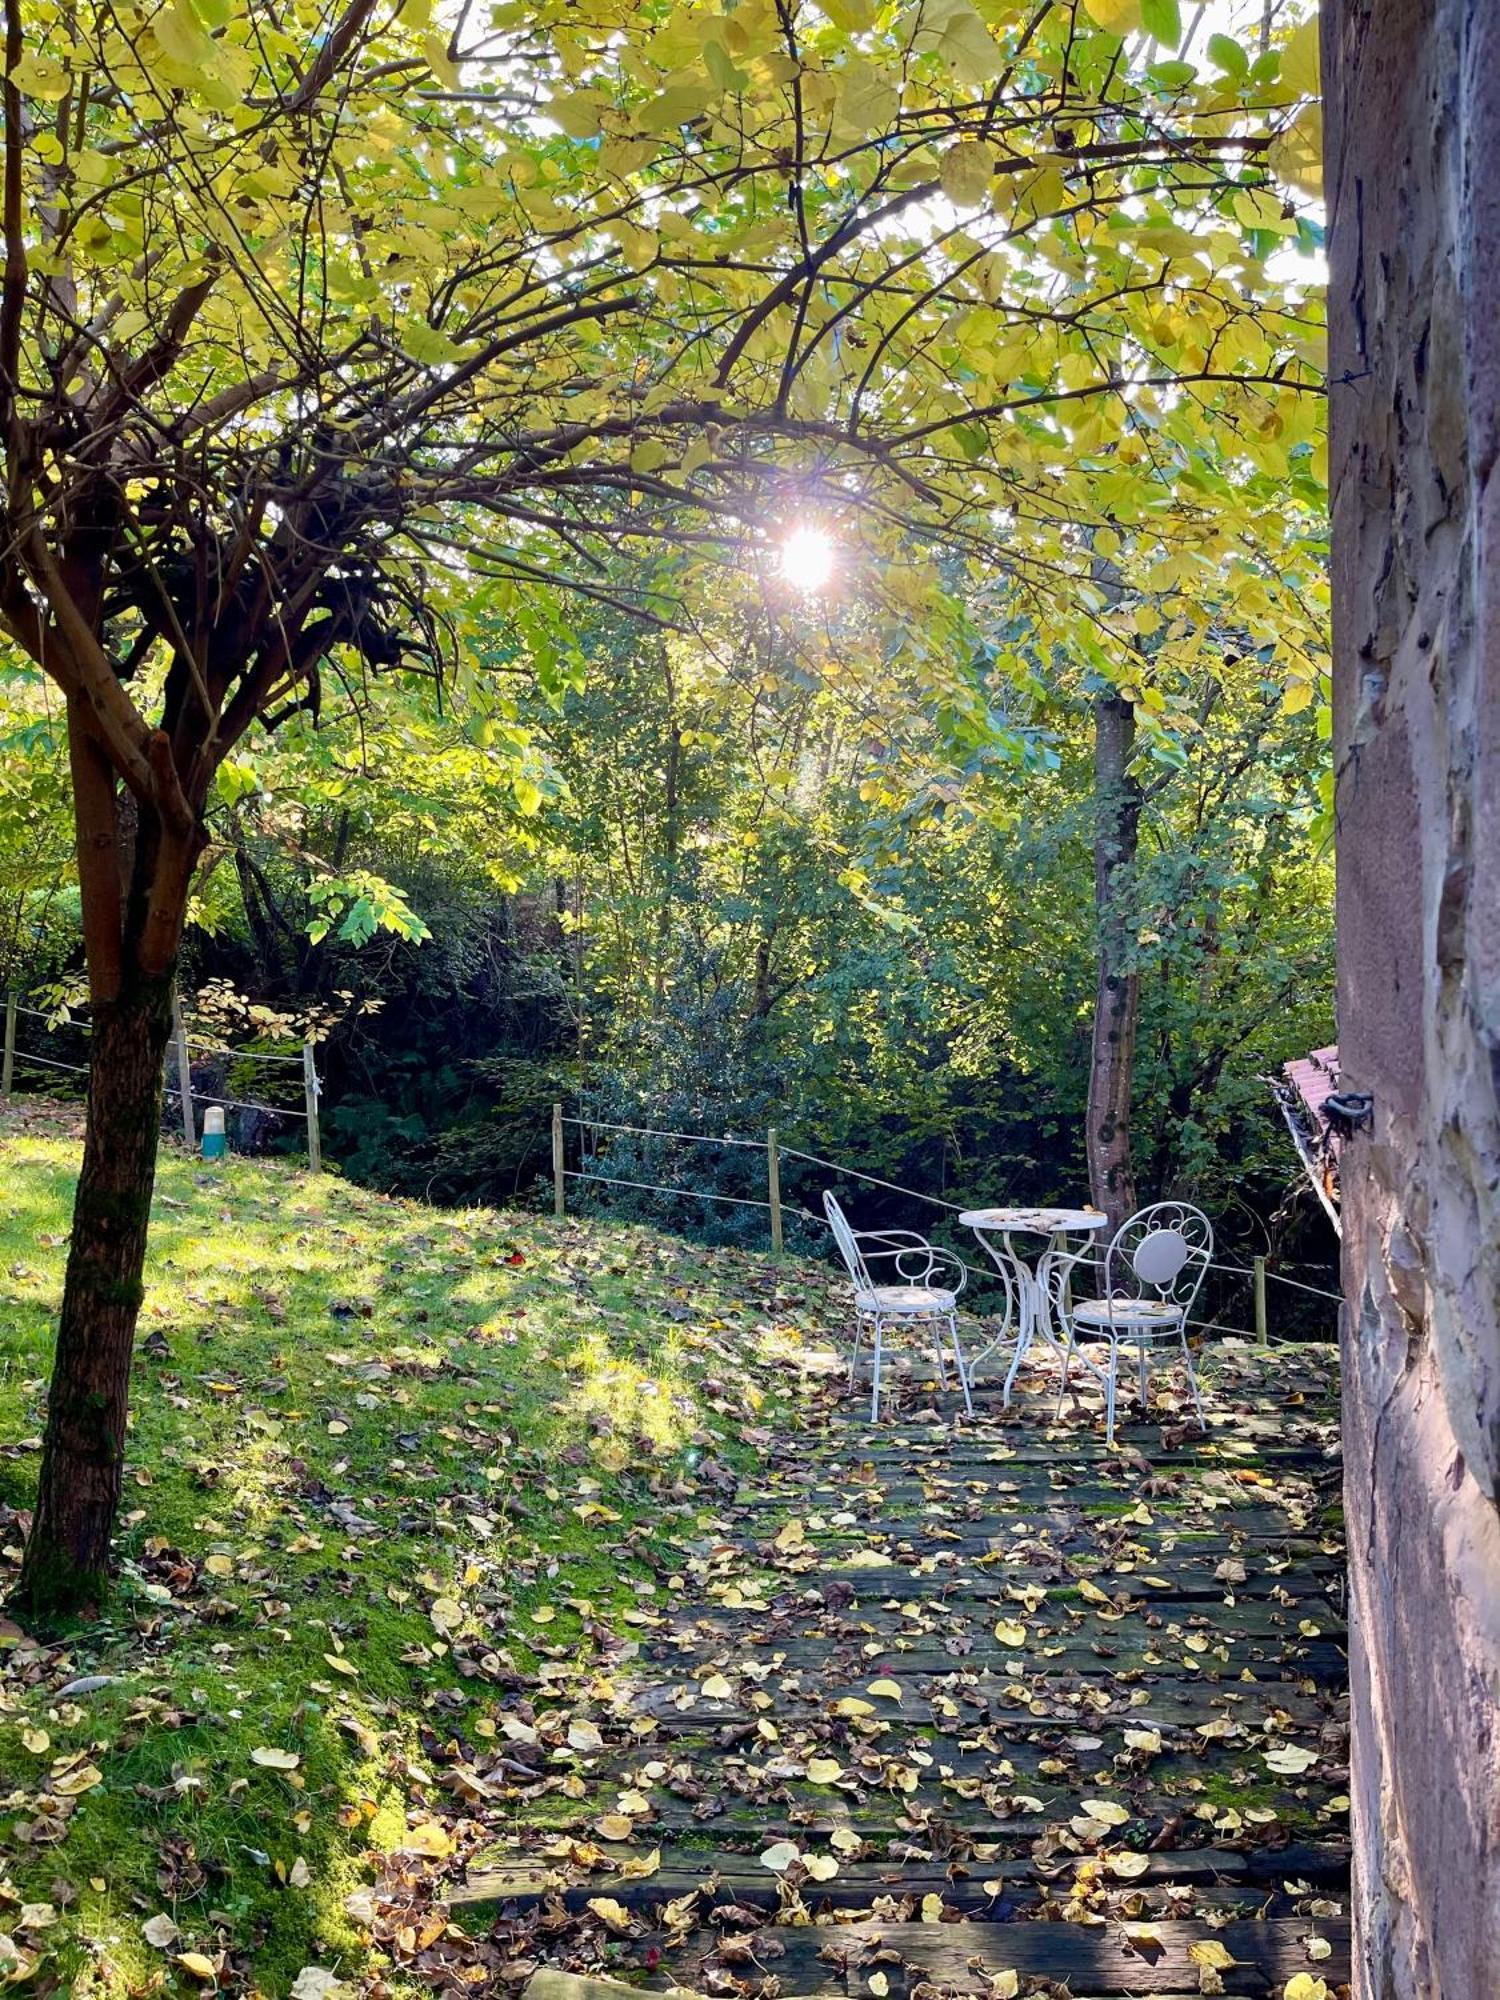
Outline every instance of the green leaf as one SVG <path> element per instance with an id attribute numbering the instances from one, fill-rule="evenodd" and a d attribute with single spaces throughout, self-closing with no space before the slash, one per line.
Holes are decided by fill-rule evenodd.
<path id="1" fill-rule="evenodd" d="M 1239 43 L 1227 35 L 1217 33 L 1210 36 L 1207 45 L 1207 51 L 1210 58 L 1222 72 L 1238 80 L 1246 77 L 1249 70 L 1249 58 Z"/>
<path id="2" fill-rule="evenodd" d="M 1179 0 L 1141 0 L 1141 24 L 1144 30 L 1158 42 L 1173 50 L 1179 46 L 1182 38 L 1182 29 Z"/>

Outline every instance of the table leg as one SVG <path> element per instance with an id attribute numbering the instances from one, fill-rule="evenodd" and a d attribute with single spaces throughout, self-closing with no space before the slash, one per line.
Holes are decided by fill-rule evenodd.
<path id="1" fill-rule="evenodd" d="M 1013 1317 L 1019 1324 L 1020 1314 L 1019 1300 L 1024 1296 L 1024 1292 L 1018 1293 L 1013 1256 L 1006 1258 L 983 1232 L 976 1229 L 974 1233 L 981 1246 L 999 1272 L 1005 1287 L 1005 1311 L 1000 1331 L 977 1352 L 969 1356 L 967 1365 L 969 1380 L 973 1381 L 977 1369 L 1003 1343 L 1009 1332 Z"/>
<path id="2" fill-rule="evenodd" d="M 1002 1406 L 1009 1409 L 1012 1390 L 1022 1362 L 1029 1349 L 1037 1321 L 1037 1302 L 1034 1276 L 1015 1248 L 1010 1236 L 1007 1232 L 1001 1239 L 1016 1289 L 1018 1331 L 1015 1351 L 1004 1382 Z"/>

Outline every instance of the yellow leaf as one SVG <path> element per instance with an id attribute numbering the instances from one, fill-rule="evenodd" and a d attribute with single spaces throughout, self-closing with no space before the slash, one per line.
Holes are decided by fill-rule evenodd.
<path id="1" fill-rule="evenodd" d="M 1188 1956 L 1196 1964 L 1214 1971 L 1221 1971 L 1231 1968 L 1236 1962 L 1233 1957 L 1217 1939 L 1188 1943 L 1187 1950 Z"/>
<path id="2" fill-rule="evenodd" d="M 234 1575 L 234 1564 L 232 1558 L 222 1553 L 214 1553 L 205 1558 L 203 1566 L 206 1573 L 217 1578 L 228 1578 Z"/>
<path id="3" fill-rule="evenodd" d="M 358 1678 L 359 1668 L 344 1655 L 330 1654 L 323 1654 L 324 1662 L 334 1671 L 349 1678 Z"/>
<path id="4" fill-rule="evenodd" d="M 794 1549 L 802 1546 L 805 1540 L 805 1526 L 801 1520 L 791 1519 L 784 1524 L 775 1539 L 775 1546 L 784 1549 Z"/>
<path id="5" fill-rule="evenodd" d="M 578 1751 L 587 1752 L 597 1751 L 603 1748 L 603 1740 L 599 1730 L 594 1723 L 585 1719 L 574 1719 L 569 1725 L 567 1732 L 567 1741 L 570 1747 Z"/>
<path id="6" fill-rule="evenodd" d="M 48 1732 L 42 1729 L 29 1727 L 22 1730 L 22 1741 L 25 1748 L 34 1754 L 41 1755 L 49 1749 L 51 1740 Z"/>
<path id="7" fill-rule="evenodd" d="M 898 1701 L 902 1701 L 902 1690 L 899 1683 L 893 1679 L 882 1677 L 868 1684 L 867 1692 L 873 1695 Z"/>
<path id="8" fill-rule="evenodd" d="M 843 1774 L 843 1767 L 836 1759 L 825 1757 L 810 1757 L 807 1762 L 806 1773 L 810 1782 L 821 1785 L 829 1785 L 835 1783 Z"/>
<path id="9" fill-rule="evenodd" d="M 298 1754 L 278 1748 L 261 1745 L 250 1752 L 251 1762 L 263 1768 L 285 1771 L 295 1770 L 299 1766 L 300 1758 Z"/>
<path id="10" fill-rule="evenodd" d="M 449 1597 L 438 1597 L 432 1604 L 429 1615 L 434 1628 L 446 1637 L 462 1621 L 462 1608 L 457 1601 Z"/>
<path id="11" fill-rule="evenodd" d="M 883 2000 L 889 1992 L 889 1981 L 887 1975 L 882 1971 L 876 1970 L 869 1975 L 867 1985 L 869 1992 L 879 2000 Z"/>
<path id="12" fill-rule="evenodd" d="M 608 1928 L 619 1933 L 629 1932 L 631 1920 L 628 1912 L 617 1900 L 607 1897 L 598 1897 L 587 1901 L 586 1908 L 605 1923 Z"/>
<path id="13" fill-rule="evenodd" d="M 623 1877 L 634 1879 L 647 1878 L 659 1871 L 661 1863 L 660 1849 L 656 1848 L 644 1855 L 627 1857 L 622 1860 L 619 1871 Z"/>
<path id="14" fill-rule="evenodd" d="M 760 1864 L 773 1872 L 780 1874 L 785 1872 L 792 1864 L 800 1858 L 800 1850 L 795 1843 L 788 1841 L 775 1842 L 759 1855 Z"/>
<path id="15" fill-rule="evenodd" d="M 932 1924 L 941 1923 L 944 1907 L 942 1895 L 930 1891 L 922 1897 L 920 1910 L 922 1922 Z"/>
<path id="16" fill-rule="evenodd" d="M 622 1813 L 609 1813 L 601 1816 L 593 1822 L 594 1829 L 603 1840 L 616 1842 L 628 1840 L 634 1832 L 634 1821 Z"/>
<path id="17" fill-rule="evenodd" d="M 1082 1810 L 1093 1818 L 1109 1826 L 1119 1826 L 1127 1823 L 1130 1817 L 1129 1811 L 1117 1802 L 1106 1799 L 1085 1799 L 1081 1802 Z"/>
<path id="18" fill-rule="evenodd" d="M 700 1693 L 706 1700 L 727 1700 L 733 1697 L 733 1687 L 722 1673 L 715 1672 L 708 1675 L 700 1684 Z"/>
<path id="19" fill-rule="evenodd" d="M 103 1774 L 97 1766 L 90 1763 L 74 1768 L 52 1779 L 50 1788 L 53 1792 L 65 1796 L 76 1796 L 102 1783 Z"/>
<path id="20" fill-rule="evenodd" d="M 400 1844 L 401 1851 L 419 1854 L 433 1858 L 443 1858 L 451 1852 L 454 1844 L 446 1829 L 437 1821 L 426 1821 L 409 1828 L 402 1838 Z"/>
<path id="21" fill-rule="evenodd" d="M 969 208 L 982 204 L 989 194 L 994 170 L 993 154 L 988 146 L 977 142 L 961 142 L 944 154 L 940 166 L 940 179 L 944 194 L 956 207 Z"/>
<path id="22" fill-rule="evenodd" d="M 809 1878 L 819 1882 L 831 1879 L 838 1874 L 838 1861 L 832 1856 L 810 1855 L 805 1858 L 805 1865 Z"/>
<path id="23" fill-rule="evenodd" d="M 1085 0 L 1086 11 L 1096 24 L 1109 32 L 1122 37 L 1139 29 L 1141 22 L 1140 0 Z"/>
<path id="24" fill-rule="evenodd" d="M 1283 82 L 1299 96 L 1317 97 L 1320 89 L 1320 43 L 1318 17 L 1314 14 L 1294 28 L 1280 50 L 1280 75 Z"/>
<path id="25" fill-rule="evenodd" d="M 1127 1850 L 1123 1850 L 1107 1856 L 1107 1865 L 1111 1873 L 1122 1879 L 1136 1879 L 1145 1873 L 1150 1864 L 1147 1854 Z"/>
<path id="26" fill-rule="evenodd" d="M 992 1975 L 990 1983 L 990 1994 L 993 2000 L 1017 2000 L 1021 1990 L 1019 1973 L 1013 1969 L 1007 1969 Z"/>
<path id="27" fill-rule="evenodd" d="M 1026 1627 L 1017 1621 L 1002 1620 L 995 1625 L 994 1635 L 998 1642 L 1006 1647 L 1017 1648 L 1025 1645 L 1027 1637 Z"/>
<path id="28" fill-rule="evenodd" d="M 1329 2000 L 1329 1990 L 1324 1979 L 1300 1971 L 1288 1980 L 1283 1990 L 1283 2000 Z"/>
<path id="29" fill-rule="evenodd" d="M 176 1955 L 175 1961 L 194 1977 L 203 1981 L 213 1980 L 216 1976 L 216 1969 L 213 1961 L 200 1952 L 187 1952 Z"/>

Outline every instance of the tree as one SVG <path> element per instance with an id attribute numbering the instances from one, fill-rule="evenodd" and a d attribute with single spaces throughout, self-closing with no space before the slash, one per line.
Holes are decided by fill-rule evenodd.
<path id="1" fill-rule="evenodd" d="M 565 620 L 537 591 L 618 597 L 600 565 L 670 538 L 691 555 L 689 590 L 728 554 L 757 579 L 778 520 L 843 522 L 850 578 L 918 646 L 936 591 L 926 553 L 941 542 L 1043 606 L 1060 641 L 1087 644 L 1101 615 L 1080 536 L 1174 601 L 1187 645 L 1195 578 L 1227 572 L 1294 681 L 1316 679 L 1319 641 L 1288 479 L 1314 449 L 1318 336 L 1305 288 L 1273 280 L 1266 259 L 1303 228 L 1287 195 L 1309 166 L 1307 33 L 1255 58 L 1221 37 L 1204 72 L 1139 38 L 1132 0 L 983 17 L 965 0 L 888 14 L 852 0 L 818 13 L 752 0 L 730 13 L 606 1 L 583 23 L 563 0 L 438 17 L 420 0 L 388 16 L 352 0 L 331 20 L 309 0 L 266 14 L 240 0 L 175 0 L 126 15 L 7 0 L 0 413 L 6 463 L 0 620 L 64 693 L 96 1056 L 24 1601 L 37 1608 L 90 1601 L 103 1585 L 123 1454 L 129 1357 L 141 1292 L 170 982 L 216 774 L 241 741 L 383 675 L 414 672 L 482 704 L 467 640 L 477 612 L 562 647 Z M 673 619 L 647 571 L 622 599 L 646 619 Z M 1173 40 L 1176 6 L 1156 5 L 1152 30 Z"/>
<path id="2" fill-rule="evenodd" d="M 1094 816 L 1094 865 L 1098 976 L 1092 1027 L 1086 1139 L 1092 1200 L 1107 1214 L 1112 1232 L 1136 1209 L 1136 1194 L 1130 1135 L 1135 1050 L 1140 1011 L 1140 975 L 1135 963 L 1130 879 L 1137 856 L 1141 802 L 1140 782 L 1132 768 L 1136 734 L 1134 702 L 1113 689 L 1095 696 Z"/>
<path id="3" fill-rule="evenodd" d="M 1495 1991 L 1500 1958 L 1500 1820 L 1496 1816 L 1495 1745 L 1500 1738 L 1500 825 L 1500 603 L 1496 460 L 1500 426 L 1500 216 L 1491 193 L 1500 169 L 1500 16 L 1482 0 L 1441 0 L 1427 7 L 1377 11 L 1346 3 L 1326 10 L 1324 49 L 1331 175 L 1332 431 L 1340 1061 L 1347 1090 L 1369 1096 L 1369 1124 L 1343 1144 L 1344 1430 L 1350 1557 L 1357 1993 L 1387 2000 L 1481 2000 Z"/>

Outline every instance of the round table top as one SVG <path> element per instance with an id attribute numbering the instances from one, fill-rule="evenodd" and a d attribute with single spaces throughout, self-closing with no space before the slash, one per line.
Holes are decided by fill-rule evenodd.
<path id="1" fill-rule="evenodd" d="M 1106 1227 L 1108 1219 L 1103 1212 L 1093 1208 L 1001 1207 L 964 1211 L 959 1216 L 960 1223 L 979 1231 L 1017 1231 L 1050 1235 L 1068 1231 L 1094 1231 Z"/>

